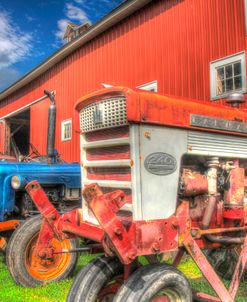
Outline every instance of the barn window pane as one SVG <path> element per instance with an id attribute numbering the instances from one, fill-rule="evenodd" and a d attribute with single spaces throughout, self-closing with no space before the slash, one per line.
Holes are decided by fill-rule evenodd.
<path id="1" fill-rule="evenodd" d="M 233 75 L 233 68 L 232 63 L 231 65 L 225 66 L 225 70 L 226 78 L 231 78 Z"/>
<path id="2" fill-rule="evenodd" d="M 229 79 L 227 79 L 226 82 L 226 91 L 232 91 L 233 89 L 233 79 L 231 78 Z"/>
<path id="3" fill-rule="evenodd" d="M 225 73 L 224 75 L 225 71 L 224 67 L 219 67 L 221 68 L 217 68 L 217 78 L 218 76 L 217 80 L 223 80 L 225 77 Z"/>
<path id="4" fill-rule="evenodd" d="M 225 81 L 223 80 L 221 81 L 217 81 L 217 95 L 223 94 L 225 91 Z"/>
<path id="5" fill-rule="evenodd" d="M 241 89 L 242 87 L 242 77 L 240 76 L 238 76 L 234 78 L 234 83 L 236 91 L 237 89 Z"/>
<path id="6" fill-rule="evenodd" d="M 241 62 L 238 62 L 234 64 L 234 75 L 237 76 L 235 75 L 240 75 L 241 73 Z"/>

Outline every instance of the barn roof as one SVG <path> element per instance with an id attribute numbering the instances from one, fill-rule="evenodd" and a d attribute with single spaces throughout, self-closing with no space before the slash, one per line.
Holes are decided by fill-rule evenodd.
<path id="1" fill-rule="evenodd" d="M 33 69 L 7 88 L 0 93 L 0 101 L 7 97 L 16 91 L 29 83 L 53 66 L 62 60 L 74 51 L 105 31 L 144 6 L 153 0 L 126 0 L 107 15 L 101 19 L 93 25 L 84 33 L 76 39 L 66 44 Z"/>

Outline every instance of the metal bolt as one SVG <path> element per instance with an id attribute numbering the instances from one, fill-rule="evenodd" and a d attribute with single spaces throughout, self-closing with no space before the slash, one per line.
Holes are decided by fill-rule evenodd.
<path id="1" fill-rule="evenodd" d="M 114 233 L 118 236 L 120 236 L 122 233 L 120 228 L 116 228 L 114 231 Z"/>
<path id="2" fill-rule="evenodd" d="M 152 245 L 152 250 L 155 252 L 159 252 L 160 250 L 159 244 L 156 242 Z"/>
<path id="3" fill-rule="evenodd" d="M 192 228 L 191 233 L 192 237 L 196 237 L 198 233 L 197 230 L 193 229 Z"/>
<path id="4" fill-rule="evenodd" d="M 133 251 L 128 253 L 128 257 L 130 260 L 134 260 L 136 257 L 136 255 Z"/>

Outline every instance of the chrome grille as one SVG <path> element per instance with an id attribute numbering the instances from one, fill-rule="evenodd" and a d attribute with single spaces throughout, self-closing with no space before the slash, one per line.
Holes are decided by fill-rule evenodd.
<path id="1" fill-rule="evenodd" d="M 93 183 L 97 183 L 105 193 L 119 189 L 123 190 L 130 197 L 132 188 L 131 179 L 130 133 L 129 126 L 124 126 L 112 128 L 106 130 L 104 129 L 92 132 L 82 133 L 81 136 L 81 148 L 82 184 L 82 188 Z M 94 216 L 88 208 L 87 203 L 83 199 L 83 219 L 91 223 L 98 224 Z M 124 211 L 132 211 L 131 199 L 120 209 Z"/>
<path id="2" fill-rule="evenodd" d="M 102 129 L 115 127 L 122 126 L 127 124 L 126 113 L 126 102 L 124 97 L 116 97 L 114 98 L 106 99 L 89 105 L 81 110 L 80 115 L 80 127 L 82 132 L 88 132 Z"/>
<path id="3" fill-rule="evenodd" d="M 247 158 L 247 137 L 241 137 L 229 135 L 224 135 L 213 133 L 190 131 L 188 133 L 188 152 L 191 153 L 212 156 L 210 155 L 225 157 L 230 157 Z"/>

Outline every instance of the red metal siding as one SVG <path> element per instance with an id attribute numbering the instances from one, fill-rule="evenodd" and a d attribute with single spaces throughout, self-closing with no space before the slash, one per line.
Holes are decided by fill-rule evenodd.
<path id="1" fill-rule="evenodd" d="M 0 123 L 0 155 L 5 153 L 6 152 L 5 147 L 5 125 L 4 123 Z"/>
<path id="2" fill-rule="evenodd" d="M 73 117 L 73 106 L 80 96 L 100 88 L 102 83 L 134 87 L 154 80 L 158 80 L 158 89 L 160 93 L 206 100 L 210 98 L 209 75 L 209 62 L 213 60 L 246 50 L 244 7 L 244 0 L 180 0 L 166 1 L 162 0 L 153 2 L 73 53 L 30 84 L 9 97 L 0 103 L 0 117 L 42 96 L 44 89 L 56 90 L 57 111 L 56 147 L 67 161 L 79 160 L 79 135 L 73 132 L 73 141 L 61 142 L 61 120 Z M 41 152 L 45 153 L 46 139 L 48 100 L 33 106 L 31 112 L 31 141 Z"/>

